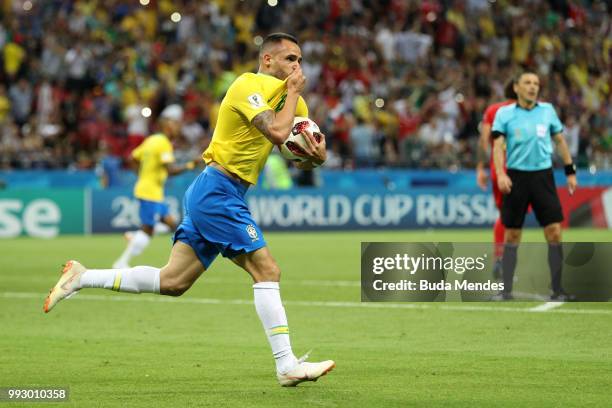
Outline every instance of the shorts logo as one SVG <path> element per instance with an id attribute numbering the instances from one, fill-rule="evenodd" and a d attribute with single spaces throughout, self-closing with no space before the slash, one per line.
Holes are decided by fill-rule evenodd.
<path id="1" fill-rule="evenodd" d="M 264 99 L 260 94 L 256 93 L 254 93 L 247 98 L 252 107 L 257 109 L 262 107 L 265 106 Z"/>
<path id="2" fill-rule="evenodd" d="M 545 137 L 547 132 L 546 131 L 546 126 L 542 124 L 538 124 L 537 126 L 536 124 L 536 133 L 538 137 Z"/>
<path id="3" fill-rule="evenodd" d="M 254 241 L 258 240 L 258 234 L 256 229 L 253 225 L 249 224 L 246 228 L 246 230 L 251 239 Z"/>

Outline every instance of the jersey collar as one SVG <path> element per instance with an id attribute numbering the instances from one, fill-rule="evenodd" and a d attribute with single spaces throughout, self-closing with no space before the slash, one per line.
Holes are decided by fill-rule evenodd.
<path id="1" fill-rule="evenodd" d="M 282 82 L 286 82 L 286 78 L 285 80 L 281 80 L 278 78 L 272 75 L 257 71 L 256 75 L 260 75 L 265 76 L 276 79 L 277 80 Z"/>
<path id="2" fill-rule="evenodd" d="M 519 104 L 518 100 L 514 103 L 516 104 L 516 108 L 518 108 L 529 112 L 530 111 L 534 110 L 535 108 L 539 106 L 539 101 L 536 101 L 534 105 L 531 109 L 527 109 L 523 107 Z"/>

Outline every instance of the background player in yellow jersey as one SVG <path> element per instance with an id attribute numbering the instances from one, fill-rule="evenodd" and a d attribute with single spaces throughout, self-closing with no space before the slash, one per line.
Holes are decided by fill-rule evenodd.
<path id="1" fill-rule="evenodd" d="M 276 365 L 277 379 L 282 386 L 293 386 L 304 381 L 313 381 L 330 371 L 336 364 L 330 360 L 314 364 L 295 357 L 290 344 L 286 314 L 280 298 L 280 270 L 267 247 L 262 233 L 252 218 L 244 198 L 249 185 L 255 184 L 270 151 L 288 137 L 296 115 L 307 116 L 307 106 L 300 95 L 306 82 L 300 66 L 302 58 L 301 51 L 296 39 L 288 34 L 276 33 L 268 36 L 261 46 L 259 58 L 259 73 L 244 73 L 233 82 L 221 104 L 217 125 L 210 145 L 203 156 L 208 166 L 190 186 L 184 197 L 184 219 L 175 234 L 173 247 L 167 265 L 160 269 L 146 266 L 106 270 L 86 269 L 76 261 L 68 261 L 62 276 L 45 301 L 44 310 L 49 312 L 57 302 L 83 288 L 98 287 L 128 292 L 148 292 L 174 296 L 182 295 L 210 265 L 219 253 L 228 258 L 248 272 L 253 278 L 254 299 L 255 307 L 271 346 Z M 322 163 L 326 158 L 325 137 L 318 144 L 311 133 L 305 133 L 311 162 Z"/>
<path id="2" fill-rule="evenodd" d="M 164 187 L 168 175 L 175 175 L 194 167 L 193 161 L 180 167 L 172 165 L 175 161 L 171 140 L 177 137 L 180 133 L 183 116 L 183 109 L 178 105 L 174 104 L 166 107 L 160 114 L 160 132 L 148 136 L 132 153 L 132 159 L 139 164 L 138 179 L 134 189 L 134 196 L 139 200 L 139 213 L 141 224 L 141 229 L 129 234 L 127 247 L 113 265 L 113 268 L 129 268 L 129 262 L 131 258 L 140 254 L 147 247 L 154 232 L 154 227 L 158 219 L 169 227 L 173 232 L 176 227 L 176 221 L 168 211 L 168 207 L 164 200 Z"/>

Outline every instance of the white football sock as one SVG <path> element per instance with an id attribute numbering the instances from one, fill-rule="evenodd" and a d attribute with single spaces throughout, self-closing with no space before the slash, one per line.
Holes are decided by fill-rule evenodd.
<path id="1" fill-rule="evenodd" d="M 253 284 L 254 294 L 254 301 L 257 313 L 266 332 L 275 359 L 277 372 L 283 374 L 295 367 L 297 360 L 292 351 L 290 341 L 288 325 L 285 310 L 282 304 L 278 282 L 261 282 Z"/>
<path id="2" fill-rule="evenodd" d="M 136 256 L 141 254 L 148 245 L 150 241 L 151 237 L 142 230 L 138 230 L 132 234 L 132 236 L 126 248 L 120 257 L 115 263 L 114 265 L 120 267 L 127 267 L 132 257 Z"/>
<path id="3" fill-rule="evenodd" d="M 89 269 L 85 271 L 81 277 L 80 284 L 81 288 L 104 288 L 122 292 L 139 293 L 160 293 L 160 269 L 148 266 L 136 266 L 136 267 L 120 269 Z"/>

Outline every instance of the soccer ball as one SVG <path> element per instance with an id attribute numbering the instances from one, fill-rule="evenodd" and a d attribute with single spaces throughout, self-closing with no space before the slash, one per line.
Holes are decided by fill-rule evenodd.
<path id="1" fill-rule="evenodd" d="M 293 127 L 289 136 L 286 140 L 280 147 L 280 151 L 283 157 L 294 162 L 304 162 L 309 160 L 305 152 L 305 148 L 307 145 L 301 132 L 308 131 L 312 133 L 317 143 L 321 141 L 321 134 L 318 126 L 315 122 L 308 118 L 302 117 L 295 117 Z"/>

